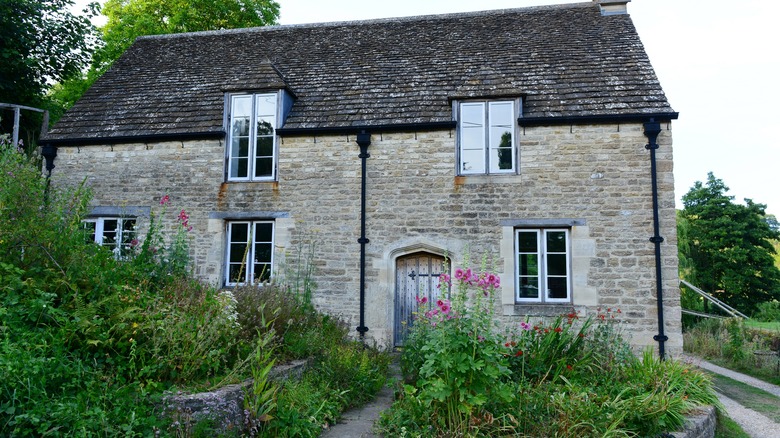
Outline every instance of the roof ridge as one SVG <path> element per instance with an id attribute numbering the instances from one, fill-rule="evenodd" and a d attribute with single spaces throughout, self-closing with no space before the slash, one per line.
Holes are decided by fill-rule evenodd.
<path id="1" fill-rule="evenodd" d="M 317 28 L 340 27 L 357 25 L 391 23 L 421 21 L 435 19 L 448 19 L 462 17 L 470 17 L 500 15 L 521 12 L 531 12 L 544 10 L 593 7 L 597 3 L 587 2 L 530 6 L 518 8 L 507 8 L 476 11 L 456 12 L 441 14 L 431 14 L 408 16 L 339 21 L 315 23 L 301 23 L 253 27 L 190 32 L 140 36 L 136 39 L 170 39 L 212 35 L 220 35 L 267 32 L 281 29 L 296 28 Z"/>

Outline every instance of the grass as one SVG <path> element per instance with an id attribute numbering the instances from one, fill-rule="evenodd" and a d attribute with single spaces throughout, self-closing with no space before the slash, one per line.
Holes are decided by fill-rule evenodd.
<path id="1" fill-rule="evenodd" d="M 710 373 L 717 391 L 730 398 L 746 408 L 756 411 L 776 422 L 780 424 L 780 398 L 763 390 L 715 373 Z"/>
<path id="2" fill-rule="evenodd" d="M 715 438 L 750 438 L 750 435 L 744 432 L 740 426 L 733 420 L 724 413 L 718 411 L 717 416 L 717 424 L 715 432 Z"/>
<path id="3" fill-rule="evenodd" d="M 750 319 L 744 321 L 745 326 L 749 328 L 770 331 L 780 332 L 780 322 L 776 321 L 769 322 L 763 321 L 758 321 Z"/>

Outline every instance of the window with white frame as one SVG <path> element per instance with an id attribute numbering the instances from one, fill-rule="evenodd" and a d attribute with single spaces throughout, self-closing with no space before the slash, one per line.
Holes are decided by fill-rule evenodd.
<path id="1" fill-rule="evenodd" d="M 521 302 L 554 303 L 571 302 L 570 238 L 568 229 L 517 229 L 515 233 L 516 273 L 516 301 Z"/>
<path id="2" fill-rule="evenodd" d="M 229 101 L 229 130 L 227 166 L 228 181 L 238 181 L 274 180 L 276 176 L 276 138 L 278 93 L 267 93 L 265 94 L 251 94 L 231 95 Z"/>
<path id="3" fill-rule="evenodd" d="M 226 285 L 231 286 L 241 284 L 261 283 L 270 279 L 273 262 L 274 232 L 274 221 L 232 221 L 227 223 L 227 248 L 225 272 L 226 276 Z"/>
<path id="4" fill-rule="evenodd" d="M 458 120 L 459 158 L 459 173 L 463 175 L 474 174 L 487 174 L 514 173 L 516 169 L 515 123 L 516 117 L 516 101 L 495 101 L 463 102 L 459 103 Z"/>
<path id="5" fill-rule="evenodd" d="M 138 243 L 136 239 L 136 218 L 103 217 L 84 219 L 84 226 L 88 231 L 90 235 L 90 239 L 100 245 L 108 248 L 114 253 L 116 258 L 122 258 L 129 254 L 133 247 Z"/>

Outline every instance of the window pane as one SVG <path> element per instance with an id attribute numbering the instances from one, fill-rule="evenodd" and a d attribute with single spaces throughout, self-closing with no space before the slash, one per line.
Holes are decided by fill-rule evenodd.
<path id="1" fill-rule="evenodd" d="M 269 243 L 259 243 L 255 245 L 254 263 L 263 262 L 270 262 L 272 255 L 272 245 Z"/>
<path id="2" fill-rule="evenodd" d="M 257 122 L 257 130 L 256 135 L 259 136 L 265 135 L 269 135 L 273 134 L 273 129 L 272 120 L 264 119 L 259 119 Z"/>
<path id="3" fill-rule="evenodd" d="M 490 155 L 491 172 L 502 171 L 500 170 L 510 171 L 514 169 L 514 149 L 511 145 L 511 133 L 507 132 L 503 133 L 509 147 L 503 147 L 503 140 L 501 146 L 497 148 L 491 148 Z"/>
<path id="4" fill-rule="evenodd" d="M 567 273 L 567 259 L 566 254 L 547 254 L 547 275 L 561 275 L 565 276 Z"/>
<path id="5" fill-rule="evenodd" d="M 229 239 L 231 243 L 248 243 L 249 227 L 249 223 L 234 223 L 230 225 L 230 239 Z"/>
<path id="6" fill-rule="evenodd" d="M 254 264 L 253 282 L 262 282 L 266 281 L 270 279 L 271 271 L 270 264 Z"/>
<path id="7" fill-rule="evenodd" d="M 230 177 L 235 178 L 244 178 L 248 176 L 248 158 L 243 158 L 239 159 L 231 159 L 231 166 Z"/>
<path id="8" fill-rule="evenodd" d="M 229 283 L 239 283 L 244 281 L 246 270 L 241 264 L 230 264 L 228 277 L 229 279 Z"/>
<path id="9" fill-rule="evenodd" d="M 230 243 L 230 263 L 243 263 L 245 259 L 244 258 L 248 245 L 245 243 Z"/>
<path id="10" fill-rule="evenodd" d="M 232 128 L 231 135 L 235 137 L 238 136 L 249 136 L 250 120 L 248 117 L 234 117 L 232 124 Z"/>
<path id="11" fill-rule="evenodd" d="M 256 231 L 255 242 L 273 242 L 273 223 L 256 223 Z"/>
<path id="12" fill-rule="evenodd" d="M 534 275 L 534 276 L 539 274 L 538 257 L 536 254 L 520 254 L 520 260 L 519 271 L 520 275 Z"/>
<path id="13" fill-rule="evenodd" d="M 553 252 L 564 253 L 567 251 L 566 246 L 566 233 L 563 231 L 552 231 L 546 233 L 546 248 L 548 252 Z"/>
<path id="14" fill-rule="evenodd" d="M 530 252 L 535 253 L 537 252 L 537 233 L 534 231 L 530 232 L 526 232 L 520 231 L 518 234 L 518 251 L 521 252 L 526 253 Z"/>
<path id="15" fill-rule="evenodd" d="M 548 289 L 547 293 L 547 297 L 551 299 L 568 299 L 567 286 L 567 281 L 566 277 L 547 277 L 547 285 Z"/>
<path id="16" fill-rule="evenodd" d="M 273 175 L 273 158 L 257 158 L 255 161 L 255 177 L 269 177 Z"/>
<path id="17" fill-rule="evenodd" d="M 241 158 L 249 156 L 249 137 L 235 137 L 232 139 L 232 143 L 231 156 L 234 158 Z"/>
<path id="18" fill-rule="evenodd" d="M 241 117 L 251 117 L 252 109 L 252 101 L 251 96 L 234 96 L 232 102 L 232 117 L 234 120 Z"/>
<path id="19" fill-rule="evenodd" d="M 465 173 L 485 173 L 485 158 L 483 149 L 477 150 L 461 150 L 461 171 Z"/>
<path id="20" fill-rule="evenodd" d="M 484 131 L 481 126 L 479 127 L 463 127 L 461 131 L 461 149 L 466 150 L 484 150 Z"/>
<path id="21" fill-rule="evenodd" d="M 519 277 L 519 298 L 539 298 L 538 281 L 538 277 Z"/>
<path id="22" fill-rule="evenodd" d="M 273 150 L 274 146 L 273 141 L 273 137 L 259 137 L 257 140 L 257 151 L 256 155 L 259 157 L 273 157 Z"/>
<path id="23" fill-rule="evenodd" d="M 97 237 L 95 235 L 96 231 L 96 222 L 92 221 L 85 221 L 87 222 L 83 222 L 83 227 L 86 231 L 87 235 L 89 235 L 89 237 L 88 241 L 91 242 L 96 242 L 95 238 Z"/>
<path id="24" fill-rule="evenodd" d="M 276 109 L 276 104 L 277 94 L 261 94 L 263 95 L 257 95 L 256 105 L 257 103 L 257 113 L 258 117 L 263 117 L 268 118 L 271 120 L 275 119 Z"/>
<path id="25" fill-rule="evenodd" d="M 490 119 L 490 127 L 496 127 L 500 126 L 512 129 L 511 128 L 514 124 L 514 102 L 505 101 L 507 102 L 491 102 L 489 107 Z"/>
<path id="26" fill-rule="evenodd" d="M 460 123 L 462 127 L 476 126 L 481 127 L 483 126 L 485 117 L 484 112 L 485 103 L 463 103 L 460 107 Z"/>

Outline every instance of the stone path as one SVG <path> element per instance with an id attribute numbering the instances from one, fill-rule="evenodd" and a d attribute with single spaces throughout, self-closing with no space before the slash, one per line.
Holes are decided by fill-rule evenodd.
<path id="1" fill-rule="evenodd" d="M 382 436 L 376 434 L 372 431 L 374 423 L 379 417 L 381 412 L 389 408 L 393 402 L 394 396 L 392 385 L 401 378 L 397 357 L 390 366 L 390 377 L 387 384 L 381 390 L 373 401 L 361 407 L 350 410 L 343 414 L 338 423 L 323 432 L 319 437 L 326 438 L 372 438 Z"/>
<path id="2" fill-rule="evenodd" d="M 763 438 L 780 437 L 780 424 L 776 423 L 771 419 L 757 412 L 747 408 L 722 394 L 718 393 L 719 399 L 723 405 L 728 416 L 733 420 L 749 435 L 754 438 Z M 780 387 L 728 369 L 718 366 L 696 357 L 687 355 L 683 355 L 682 360 L 690 363 L 698 367 L 733 379 L 754 387 L 761 389 L 780 398 Z"/>

